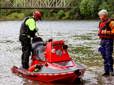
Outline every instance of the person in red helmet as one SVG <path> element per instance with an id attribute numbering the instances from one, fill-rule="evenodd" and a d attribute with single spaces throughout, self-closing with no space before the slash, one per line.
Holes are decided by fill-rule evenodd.
<path id="1" fill-rule="evenodd" d="M 33 14 L 34 19 L 37 21 L 37 20 L 41 20 L 41 12 L 39 11 L 34 11 Z"/>
<path id="2" fill-rule="evenodd" d="M 31 38 L 33 38 L 37 35 L 35 35 L 37 31 L 38 30 L 36 25 L 36 21 L 41 20 L 41 12 L 37 10 L 33 12 L 33 16 L 31 18 L 30 16 L 25 18 L 23 23 L 22 24 L 20 29 L 19 40 L 21 42 L 22 50 L 22 54 L 21 58 L 22 68 L 27 69 L 29 68 L 29 57 L 31 54 L 31 50 L 32 52 L 31 47 Z"/>

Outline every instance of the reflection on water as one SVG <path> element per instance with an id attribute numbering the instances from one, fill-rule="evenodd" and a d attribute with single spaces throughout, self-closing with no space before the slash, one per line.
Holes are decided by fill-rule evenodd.
<path id="1" fill-rule="evenodd" d="M 18 40 L 19 30 L 21 23 L 21 21 L 1 21 L 0 24 L 0 68 L 0 84 L 3 85 L 47 85 L 47 84 L 39 82 L 32 81 L 21 78 L 11 73 L 10 69 L 13 65 L 20 66 L 21 58 L 21 46 Z M 82 35 L 87 33 L 91 33 L 95 31 L 97 28 L 97 21 L 43 21 L 38 23 L 39 31 L 40 36 L 43 37 L 43 38 L 45 41 L 50 38 L 59 39 L 64 39 L 68 45 L 74 45 L 81 44 L 83 40 L 76 41 L 72 38 L 73 36 L 78 34 Z M 98 82 L 96 77 L 98 77 L 95 72 L 89 71 L 87 71 L 83 79 L 84 83 L 84 85 L 98 85 Z M 48 84 L 49 85 L 62 85 L 60 84 Z M 71 85 L 73 85 L 72 83 Z M 93 82 L 94 81 L 96 82 Z"/>

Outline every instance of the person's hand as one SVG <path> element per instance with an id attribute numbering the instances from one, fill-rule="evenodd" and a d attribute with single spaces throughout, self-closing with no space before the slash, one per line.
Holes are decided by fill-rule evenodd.
<path id="1" fill-rule="evenodd" d="M 102 34 L 111 34 L 111 31 L 103 30 L 102 29 Z"/>
<path id="2" fill-rule="evenodd" d="M 106 34 L 106 30 L 102 30 L 102 34 Z"/>

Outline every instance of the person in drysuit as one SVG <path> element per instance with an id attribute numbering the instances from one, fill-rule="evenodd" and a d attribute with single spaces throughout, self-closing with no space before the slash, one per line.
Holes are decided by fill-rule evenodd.
<path id="1" fill-rule="evenodd" d="M 24 21 L 21 26 L 20 31 L 19 39 L 21 43 L 22 49 L 22 54 L 21 58 L 22 68 L 27 69 L 29 68 L 29 57 L 31 54 L 31 38 L 34 38 L 37 31 L 36 21 L 41 20 L 41 12 L 37 10 L 33 12 L 33 16 L 31 17 L 26 17 Z"/>
<path id="2" fill-rule="evenodd" d="M 105 9 L 101 10 L 98 12 L 98 14 L 100 19 L 99 28 L 98 35 L 101 40 L 100 42 L 100 46 L 99 51 L 101 54 L 104 60 L 104 71 L 105 71 L 103 75 L 103 76 L 107 76 L 111 75 L 114 76 L 113 69 L 113 59 L 112 55 L 113 51 L 113 46 L 114 32 L 114 20 L 109 18 L 108 15 L 108 14 L 107 10 L 103 10 Z"/>

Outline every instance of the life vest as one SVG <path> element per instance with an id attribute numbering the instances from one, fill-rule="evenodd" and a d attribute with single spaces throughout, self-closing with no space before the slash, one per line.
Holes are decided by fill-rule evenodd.
<path id="1" fill-rule="evenodd" d="M 113 21 L 114 22 L 114 19 L 109 19 L 105 21 L 99 23 L 99 29 L 98 34 L 99 38 L 104 39 L 102 38 L 107 39 L 113 39 L 114 37 L 114 23 L 113 26 L 110 25 L 112 25 L 111 22 Z"/>
<path id="2" fill-rule="evenodd" d="M 26 35 L 24 36 L 29 35 L 30 37 L 34 37 L 36 32 L 36 30 L 32 31 L 30 31 L 29 27 L 25 24 L 28 19 L 33 18 L 31 17 L 26 17 L 24 20 L 24 21 L 21 26 L 20 31 L 20 35 Z"/>

